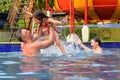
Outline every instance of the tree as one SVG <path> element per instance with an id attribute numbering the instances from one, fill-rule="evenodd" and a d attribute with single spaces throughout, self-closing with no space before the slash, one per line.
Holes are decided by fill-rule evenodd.
<path id="1" fill-rule="evenodd" d="M 1 13 L 5 12 L 9 12 L 10 9 L 12 4 L 13 0 L 0 0 L 0 11 Z"/>
<path id="2" fill-rule="evenodd" d="M 12 5 L 14 0 L 0 0 L 0 12 L 3 12 L 1 13 L 5 12 L 9 12 L 10 9 Z M 35 4 L 35 9 L 45 10 L 46 6 L 46 2 L 45 1 L 47 0 L 34 0 L 36 1 Z M 51 7 L 52 9 L 54 2 L 54 0 L 48 0 L 50 8 Z M 23 1 L 27 1 L 29 0 L 25 0 Z"/>
<path id="3" fill-rule="evenodd" d="M 46 0 L 36 0 L 36 9 L 45 10 L 46 8 Z M 48 3 L 51 8 L 52 8 L 54 4 L 54 0 L 48 0 Z"/>

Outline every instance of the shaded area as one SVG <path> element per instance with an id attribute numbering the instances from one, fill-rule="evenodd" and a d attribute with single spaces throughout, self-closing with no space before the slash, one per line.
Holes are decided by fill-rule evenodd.
<path id="1" fill-rule="evenodd" d="M 0 13 L 0 29 L 3 29 L 5 24 L 7 24 L 7 19 L 8 13 Z"/>
<path id="2" fill-rule="evenodd" d="M 6 21 L 7 19 L 8 13 L 0 13 L 0 20 Z"/>

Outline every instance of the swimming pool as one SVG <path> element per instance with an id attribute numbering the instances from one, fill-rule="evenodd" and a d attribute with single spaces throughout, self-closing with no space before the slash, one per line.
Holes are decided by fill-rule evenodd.
<path id="1" fill-rule="evenodd" d="M 118 42 L 114 42 L 108 43 L 110 42 L 106 42 L 102 44 L 102 46 L 104 49 L 105 50 L 105 54 L 103 55 L 91 55 L 84 53 L 79 53 L 71 57 L 65 56 L 53 56 L 49 57 L 45 56 L 33 57 L 26 57 L 22 56 L 19 44 L 4 44 L 0 45 L 0 80 L 120 80 L 120 43 Z M 88 45 L 89 46 L 88 42 L 86 45 Z"/>

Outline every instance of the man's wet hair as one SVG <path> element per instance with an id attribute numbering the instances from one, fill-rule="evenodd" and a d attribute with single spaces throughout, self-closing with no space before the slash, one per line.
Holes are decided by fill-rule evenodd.
<path id="1" fill-rule="evenodd" d="M 96 42 L 98 42 L 98 45 L 101 45 L 101 40 L 100 39 L 95 37 L 95 38 L 92 39 Z"/>
<path id="2" fill-rule="evenodd" d="M 23 41 L 22 38 L 22 29 L 18 29 L 16 32 L 16 38 L 20 41 L 22 42 Z"/>
<path id="3" fill-rule="evenodd" d="M 33 13 L 33 17 L 38 18 L 36 19 L 40 20 L 44 18 L 48 18 L 49 17 L 45 15 L 42 11 L 38 10 Z"/>

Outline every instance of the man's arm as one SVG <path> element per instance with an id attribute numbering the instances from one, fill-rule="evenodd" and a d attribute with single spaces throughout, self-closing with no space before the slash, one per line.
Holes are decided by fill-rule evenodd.
<path id="1" fill-rule="evenodd" d="M 32 44 L 37 48 L 41 48 L 40 49 L 49 47 L 51 45 L 54 43 L 54 31 L 53 27 L 50 27 L 50 33 L 49 38 L 50 39 L 46 40 L 39 42 L 41 41 L 36 41 Z"/>
<path id="2" fill-rule="evenodd" d="M 87 51 L 91 49 L 90 48 L 84 45 L 80 39 L 78 37 L 77 42 L 78 44 Z"/>

